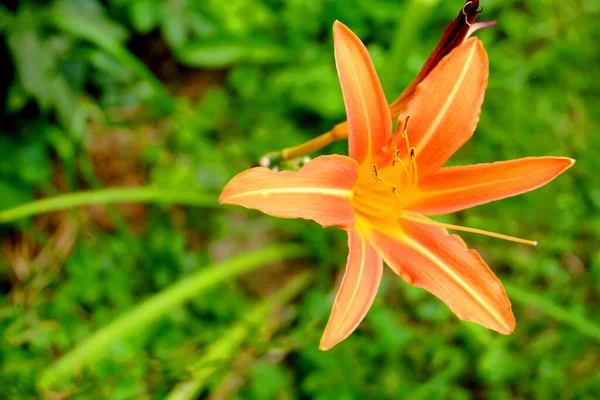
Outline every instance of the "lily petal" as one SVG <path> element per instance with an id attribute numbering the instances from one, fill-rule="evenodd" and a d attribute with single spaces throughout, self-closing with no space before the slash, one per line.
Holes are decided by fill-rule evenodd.
<path id="1" fill-rule="evenodd" d="M 336 65 L 342 88 L 349 126 L 349 155 L 360 163 L 364 161 L 369 155 L 377 152 L 386 144 L 391 135 L 391 119 L 388 105 L 377 75 L 367 50 L 358 37 L 348 28 L 337 20 L 333 28 Z"/>
<path id="2" fill-rule="evenodd" d="M 419 176 L 423 178 L 435 172 L 472 136 L 478 121 L 488 77 L 488 59 L 482 44 L 477 38 L 471 38 L 456 48 L 445 58 L 436 67 L 418 86 L 406 112 L 410 119 L 408 126 L 408 135 L 411 146 L 415 147 Z"/>
<path id="3" fill-rule="evenodd" d="M 490 23 L 475 24 L 479 6 L 479 0 L 467 1 L 457 16 L 446 29 L 436 47 L 431 53 L 418 74 L 399 96 L 390 106 L 390 110 L 392 118 L 397 118 L 406 108 L 419 83 L 433 70 L 442 59 L 465 40 L 476 30 L 472 27 L 482 28 L 490 25 Z M 492 21 L 491 25 L 495 24 Z"/>
<path id="4" fill-rule="evenodd" d="M 523 159 L 467 166 L 443 168 L 438 172 L 421 181 L 415 196 L 411 203 L 405 206 L 408 210 L 419 212 L 426 215 L 433 215 L 450 213 L 526 192 L 544 185 L 552 180 L 573 165 L 574 160 L 563 157 L 529 157 Z"/>
<path id="5" fill-rule="evenodd" d="M 275 172 L 267 168 L 259 167 L 250 169 L 237 175 L 226 185 L 219 199 L 220 203 L 240 205 L 252 209 L 257 209 L 267 214 L 282 218 L 299 218 L 312 219 L 324 226 L 338 226 L 347 230 L 351 229 L 354 224 L 354 213 L 350 200 L 352 196 L 351 190 L 357 179 L 358 173 L 358 165 L 354 160 L 348 157 L 337 155 L 317 157 L 308 163 L 297 172 L 286 171 Z"/>
<path id="6" fill-rule="evenodd" d="M 461 239 L 455 235 L 448 235 L 445 229 L 401 219 L 401 231 L 395 238 L 376 231 L 370 234 L 369 239 L 388 265 L 409 284 L 425 289 L 441 299 L 460 319 L 474 322 L 504 334 L 509 334 L 514 330 L 515 322 L 510 303 L 500 282 L 475 250 L 469 250 Z"/>
<path id="7" fill-rule="evenodd" d="M 334 303 L 332 311 L 320 344 L 320 350 L 328 350 L 350 335 L 364 318 L 375 298 L 381 280 L 383 268 L 382 260 L 375 250 L 361 234 L 355 229 L 349 233 L 349 254 L 345 273 Z"/>

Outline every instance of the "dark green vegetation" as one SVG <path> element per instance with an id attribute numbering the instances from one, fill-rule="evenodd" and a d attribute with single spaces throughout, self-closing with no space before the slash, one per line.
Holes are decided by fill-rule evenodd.
<path id="1" fill-rule="evenodd" d="M 311 139 L 345 118 L 333 57 L 331 27 L 336 18 L 349 26 L 367 43 L 390 101 L 409 82 L 462 4 L 461 0 L 429 1 L 188 0 L 10 1 L 0 4 L 0 59 L 9 72 L 0 76 L 0 210 L 63 193 L 123 186 L 156 187 L 119 193 L 95 192 L 82 201 L 107 203 L 61 211 L 19 219 L 0 211 L 0 398 L 160 399 L 187 380 L 202 395 L 264 399 L 310 398 L 505 399 L 521 398 L 596 399 L 600 391 L 600 251 L 597 244 L 600 233 L 600 46 L 600 5 L 597 0 L 484 0 L 482 19 L 498 19 L 498 26 L 479 33 L 490 55 L 490 82 L 479 127 L 473 139 L 452 159 L 456 165 L 537 155 L 559 155 L 577 158 L 577 165 L 549 185 L 531 193 L 445 217 L 446 221 L 539 240 L 537 248 L 467 234 L 461 235 L 471 247 L 477 248 L 506 285 L 518 323 L 513 336 L 502 336 L 457 319 L 440 301 L 387 272 L 375 304 L 355 334 L 326 354 L 317 350 L 347 253 L 345 233 L 300 220 L 280 220 L 240 208 L 216 206 L 216 196 L 230 177 L 256 163 L 260 155 Z M 124 312 L 136 311 L 116 325 L 105 349 L 93 342 L 82 370 L 73 358 L 60 359 Z M 323 152 L 346 152 L 342 141 Z M 233 279 L 237 270 L 255 270 Z M 112 203 L 121 198 L 135 203 Z"/>

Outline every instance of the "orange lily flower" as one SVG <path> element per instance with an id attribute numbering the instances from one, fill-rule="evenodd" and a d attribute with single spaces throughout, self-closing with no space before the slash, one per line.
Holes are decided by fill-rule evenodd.
<path id="1" fill-rule="evenodd" d="M 396 119 L 406 108 L 419 83 L 433 70 L 442 59 L 474 33 L 480 29 L 495 25 L 496 21 L 474 22 L 480 12 L 479 7 L 479 0 L 466 0 L 461 10 L 456 17 L 445 30 L 439 42 L 428 58 L 415 78 L 390 105 L 390 113 L 392 118 Z M 336 140 L 348 138 L 348 122 L 343 122 L 336 125 L 329 131 L 301 145 L 285 149 L 280 152 L 273 152 L 265 156 L 263 166 L 268 166 L 271 160 L 283 159 L 290 160 L 319 149 Z"/>
<path id="2" fill-rule="evenodd" d="M 337 226 L 349 232 L 349 254 L 345 273 L 320 345 L 322 351 L 331 348 L 352 333 L 365 316 L 375 297 L 382 275 L 384 261 L 409 284 L 426 289 L 439 298 L 461 319 L 471 321 L 504 334 L 510 334 L 516 326 L 511 305 L 500 282 L 475 250 L 469 249 L 458 236 L 448 234 L 446 228 L 474 232 L 532 244 L 528 241 L 474 229 L 439 223 L 426 217 L 460 210 L 526 192 L 546 184 L 570 167 L 574 160 L 561 157 L 532 157 L 509 161 L 460 167 L 443 167 L 449 157 L 471 137 L 478 120 L 488 76 L 488 59 L 482 44 L 476 37 L 464 40 L 436 65 L 418 85 L 399 120 L 396 132 L 392 135 L 392 117 L 370 57 L 362 42 L 342 23 L 336 22 L 333 29 L 336 64 L 342 88 L 349 124 L 349 156 L 336 155 L 320 156 L 309 162 L 297 172 L 275 172 L 264 167 L 253 168 L 239 174 L 228 183 L 221 194 L 220 202 L 256 209 L 277 217 L 313 219 L 323 226 Z"/>

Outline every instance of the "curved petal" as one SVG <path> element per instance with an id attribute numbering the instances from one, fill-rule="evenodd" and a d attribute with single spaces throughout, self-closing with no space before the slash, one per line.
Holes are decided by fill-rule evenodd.
<path id="1" fill-rule="evenodd" d="M 390 110 L 392 118 L 397 118 L 400 114 L 404 112 L 418 85 L 437 65 L 440 61 L 454 49 L 466 40 L 470 34 L 476 31 L 472 27 L 482 28 L 490 24 L 482 23 L 478 25 L 474 23 L 478 14 L 479 0 L 467 1 L 456 17 L 445 30 L 435 49 L 431 53 L 418 74 L 399 96 L 390 106 Z"/>
<path id="2" fill-rule="evenodd" d="M 469 250 L 459 236 L 448 234 L 445 229 L 433 226 L 420 224 L 412 221 L 401 220 L 402 231 L 394 238 L 379 232 L 373 232 L 369 237 L 373 245 L 392 269 L 411 285 L 423 288 L 441 299 L 460 319 L 474 322 L 504 334 L 509 334 L 514 330 L 515 322 L 511 309 L 511 305 L 500 282 L 475 250 Z"/>
<path id="3" fill-rule="evenodd" d="M 324 226 L 338 226 L 344 229 L 351 229 L 354 224 L 354 213 L 350 200 L 352 196 L 351 190 L 357 179 L 358 171 L 357 163 L 352 158 L 336 155 L 319 157 L 309 162 L 297 172 L 286 171 L 276 172 L 266 168 L 260 167 L 249 169 L 237 175 L 226 185 L 219 199 L 220 203 L 240 205 L 252 209 L 257 209 L 267 214 L 282 218 L 299 218 L 312 219 Z"/>
<path id="4" fill-rule="evenodd" d="M 420 182 L 415 195 L 410 204 L 405 205 L 406 209 L 428 215 L 433 215 L 453 212 L 530 191 L 546 184 L 573 165 L 574 160 L 562 157 L 529 157 L 523 159 L 467 166 L 444 168 Z"/>
<path id="5" fill-rule="evenodd" d="M 349 233 L 349 254 L 345 273 L 341 285 L 334 302 L 332 311 L 320 344 L 320 350 L 328 350 L 349 336 L 356 328 L 363 319 L 374 301 L 382 276 L 383 264 L 381 258 L 374 249 L 358 231 L 355 229 Z"/>
<path id="6" fill-rule="evenodd" d="M 456 48 L 445 58 L 436 67 L 418 86 L 406 112 L 410 119 L 407 132 L 411 146 L 415 147 L 419 177 L 425 177 L 435 172 L 472 136 L 478 121 L 488 77 L 488 59 L 482 44 L 477 38 L 471 38 Z"/>
<path id="7" fill-rule="evenodd" d="M 387 142 L 391 135 L 391 119 L 388 105 L 375 70 L 367 50 L 358 37 L 348 28 L 337 20 L 333 28 L 336 65 L 342 88 L 349 126 L 349 155 L 360 163 L 366 159 L 368 155 L 378 152 Z"/>

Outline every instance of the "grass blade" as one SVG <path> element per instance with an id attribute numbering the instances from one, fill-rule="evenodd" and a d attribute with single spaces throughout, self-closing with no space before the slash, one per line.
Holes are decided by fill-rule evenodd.
<path id="1" fill-rule="evenodd" d="M 195 192 L 188 190 L 180 190 L 162 189 L 150 186 L 118 188 L 103 189 L 64 194 L 53 197 L 42 199 L 4 210 L 0 211 L 0 224 L 23 218 L 44 213 L 88 205 L 96 204 L 142 202 L 166 204 L 180 204 L 207 207 L 218 205 L 218 200 L 216 195 Z"/>
<path id="2" fill-rule="evenodd" d="M 162 317 L 172 309 L 180 306 L 203 291 L 217 284 L 234 279 L 240 275 L 268 265 L 273 261 L 300 257 L 304 255 L 306 251 L 299 245 L 280 245 L 268 247 L 254 252 L 241 255 L 206 267 L 192 275 L 183 279 L 151 297 L 116 319 L 111 323 L 88 338 L 72 350 L 50 365 L 41 374 L 38 381 L 39 390 L 48 390 L 57 384 L 68 380 L 83 368 L 92 364 L 109 353 L 110 347 L 117 342 L 128 338 Z"/>
<path id="3" fill-rule="evenodd" d="M 296 277 L 289 283 L 272 296 L 267 297 L 259 303 L 241 320 L 234 324 L 225 336 L 211 344 L 207 349 L 205 354 L 193 368 L 192 379 L 177 385 L 168 396 L 167 400 L 186 400 L 193 399 L 204 387 L 207 381 L 219 368 L 219 361 L 230 359 L 238 352 L 246 339 L 253 329 L 263 324 L 275 308 L 284 304 L 297 295 L 306 287 L 310 280 L 309 274 L 305 273 Z"/>

